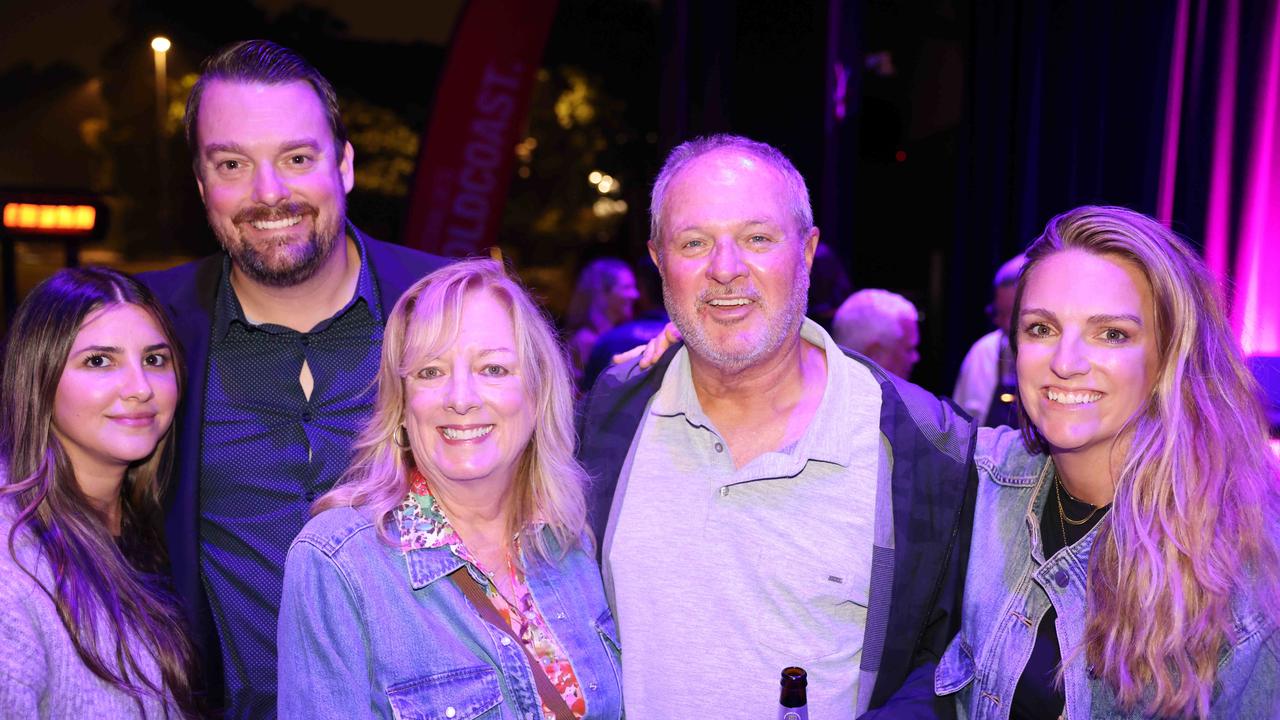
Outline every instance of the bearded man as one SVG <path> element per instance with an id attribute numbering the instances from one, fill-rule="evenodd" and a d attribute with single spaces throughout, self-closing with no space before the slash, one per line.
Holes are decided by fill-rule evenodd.
<path id="1" fill-rule="evenodd" d="M 785 156 L 770 145 L 722 134 L 687 142 L 672 151 L 652 188 L 650 253 L 661 274 L 666 308 L 685 340 L 645 370 L 635 360 L 611 369 L 595 385 L 582 416 L 580 458 L 594 478 L 591 514 L 623 650 L 624 699 L 629 718 L 763 717 L 777 707 L 780 671 L 796 664 L 808 670 L 808 711 L 823 718 L 954 715 L 954 708 L 933 696 L 933 669 L 958 625 L 960 591 L 973 513 L 973 427 L 945 403 L 860 356 L 846 355 L 819 324 L 805 318 L 808 278 L 818 240 L 804 180 Z"/>
<path id="2" fill-rule="evenodd" d="M 402 292 L 416 280 L 446 262 L 441 258 L 369 238 L 347 221 L 345 200 L 354 183 L 354 158 L 332 85 L 300 55 L 269 41 L 255 40 L 228 45 L 207 59 L 188 100 L 185 121 L 197 185 L 222 253 L 173 269 L 141 276 L 169 311 L 183 341 L 189 377 L 177 423 L 178 449 L 167 505 L 166 533 L 176 589 L 185 602 L 207 676 L 210 705 L 225 706 L 228 719 L 276 716 L 276 625 L 286 550 L 309 516 L 309 504 L 333 485 L 347 466 L 353 440 L 371 410 L 385 317 Z"/>

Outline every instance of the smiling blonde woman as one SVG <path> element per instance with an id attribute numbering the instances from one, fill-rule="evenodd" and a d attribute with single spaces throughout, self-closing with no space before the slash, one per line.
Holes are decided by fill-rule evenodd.
<path id="1" fill-rule="evenodd" d="M 1253 382 L 1221 311 L 1217 288 L 1197 256 L 1171 231 L 1148 217 L 1121 208 L 1083 207 L 1054 218 L 1027 252 L 1028 261 L 1019 280 L 1010 336 L 1016 360 L 1022 430 L 981 430 L 976 458 L 981 476 L 960 632 L 949 647 L 934 677 L 938 694 L 956 693 L 961 717 L 1006 718 L 1168 717 L 1272 718 L 1280 707 L 1280 559 L 1277 550 L 1280 480 Z"/>
<path id="2" fill-rule="evenodd" d="M 339 485 L 315 504 L 314 515 L 288 551 L 279 629 L 280 713 L 282 717 L 417 717 L 424 707 L 450 718 L 620 718 L 618 635 L 605 600 L 585 520 L 584 473 L 573 458 L 572 389 L 567 360 L 547 319 L 522 288 L 491 260 L 470 260 L 450 265 L 415 283 L 397 303 L 387 322 L 374 413 L 357 443 L 353 464 Z"/>

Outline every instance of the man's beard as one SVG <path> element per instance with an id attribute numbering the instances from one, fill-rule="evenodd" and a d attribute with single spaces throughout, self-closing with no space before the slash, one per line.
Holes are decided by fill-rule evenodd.
<path id="1" fill-rule="evenodd" d="M 271 287 L 293 287 L 312 278 L 328 258 L 345 229 L 345 204 L 340 201 L 333 222 L 320 226 L 318 210 L 309 204 L 290 202 L 275 207 L 255 206 L 241 211 L 234 216 L 230 234 L 222 230 L 219 225 L 211 223 L 211 228 L 236 267 L 253 281 Z M 255 244 L 248 242 L 239 228 L 252 222 L 279 220 L 295 216 L 312 217 L 314 228 L 301 246 L 291 246 L 283 259 L 277 251 L 289 236 L 270 237 Z"/>
<path id="2" fill-rule="evenodd" d="M 749 338 L 747 350 L 734 352 L 716 344 L 706 331 L 697 314 L 698 305 L 718 296 L 731 294 L 727 292 L 703 291 L 689 312 L 675 301 L 670 292 L 669 285 L 664 278 L 663 287 L 664 303 L 672 320 L 680 331 L 690 352 L 724 373 L 736 373 L 753 366 L 777 352 L 798 330 L 805 316 L 810 278 L 805 264 L 800 262 L 795 276 L 791 294 L 786 298 L 786 302 L 776 315 L 769 317 L 772 308 L 761 303 L 759 310 L 765 314 L 767 324 L 760 338 Z M 759 294 L 749 287 L 745 294 L 760 303 Z M 743 295 L 742 288 L 731 288 L 733 294 Z"/>

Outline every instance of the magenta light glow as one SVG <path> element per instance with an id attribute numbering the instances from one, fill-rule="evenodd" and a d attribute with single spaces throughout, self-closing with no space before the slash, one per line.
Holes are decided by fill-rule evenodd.
<path id="1" fill-rule="evenodd" d="M 1171 224 L 1177 166 L 1187 49 L 1190 0 L 1179 0 L 1174 32 L 1174 45 L 1170 67 L 1166 112 L 1157 205 L 1157 219 L 1167 226 Z"/>
<path id="2" fill-rule="evenodd" d="M 1247 355 L 1280 355 L 1280 283 L 1276 279 L 1280 263 L 1280 2 L 1272 2 L 1270 8 L 1259 79 L 1258 100 L 1246 183 L 1240 236 L 1235 271 L 1235 289 L 1232 306 L 1233 326 Z"/>
<path id="3" fill-rule="evenodd" d="M 1214 123 L 1214 133 L 1205 234 L 1205 262 L 1221 288 L 1227 289 L 1230 221 L 1232 190 L 1232 164 L 1234 148 L 1234 127 L 1235 123 L 1239 20 L 1239 0 L 1227 0 L 1220 62 Z"/>

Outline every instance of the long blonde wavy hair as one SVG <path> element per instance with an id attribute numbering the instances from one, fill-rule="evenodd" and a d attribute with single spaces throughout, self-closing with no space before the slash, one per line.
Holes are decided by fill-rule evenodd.
<path id="1" fill-rule="evenodd" d="M 1217 288 L 1198 256 L 1174 233 L 1151 218 L 1123 208 L 1084 206 L 1055 217 L 1027 251 L 1028 262 L 1019 279 L 1013 316 L 1016 329 L 1027 279 L 1046 258 L 1069 248 L 1125 260 L 1141 270 L 1152 291 L 1160 368 L 1151 395 L 1127 425 L 1128 443 L 1116 444 L 1122 455 L 1112 510 L 1100 524 L 1088 570 L 1086 633 L 1081 650 L 1097 675 L 1109 683 L 1122 707 L 1164 717 L 1206 717 L 1209 712 L 1218 665 L 1236 630 L 1232 601 L 1246 595 L 1273 622 L 1280 620 L 1280 558 L 1276 531 L 1280 508 L 1280 473 L 1267 444 L 1268 428 L 1259 404 L 1257 383 L 1245 366 L 1222 309 Z M 1047 445 L 1020 408 L 1024 441 L 1032 451 L 1047 451 Z M 1016 355 L 1018 332 L 1009 332 Z"/>
<path id="2" fill-rule="evenodd" d="M 455 262 L 419 280 L 404 293 L 390 313 L 385 330 L 373 413 L 354 445 L 353 462 L 335 487 L 313 504 L 312 515 L 337 507 L 356 507 L 370 512 L 383 539 L 394 543 L 389 527 L 393 512 L 406 499 L 414 463 L 412 453 L 395 445 L 395 436 L 404 419 L 405 378 L 455 341 L 465 301 L 475 293 L 488 292 L 509 308 L 514 327 L 519 365 L 528 399 L 535 406 L 533 435 L 517 467 L 509 535 L 521 534 L 525 546 L 546 560 L 575 547 L 587 528 L 585 517 L 585 473 L 574 457 L 573 392 L 566 356 L 547 316 L 500 264 L 484 258 Z M 536 522 L 548 525 L 557 547 L 552 548 L 541 532 L 527 532 Z"/>

